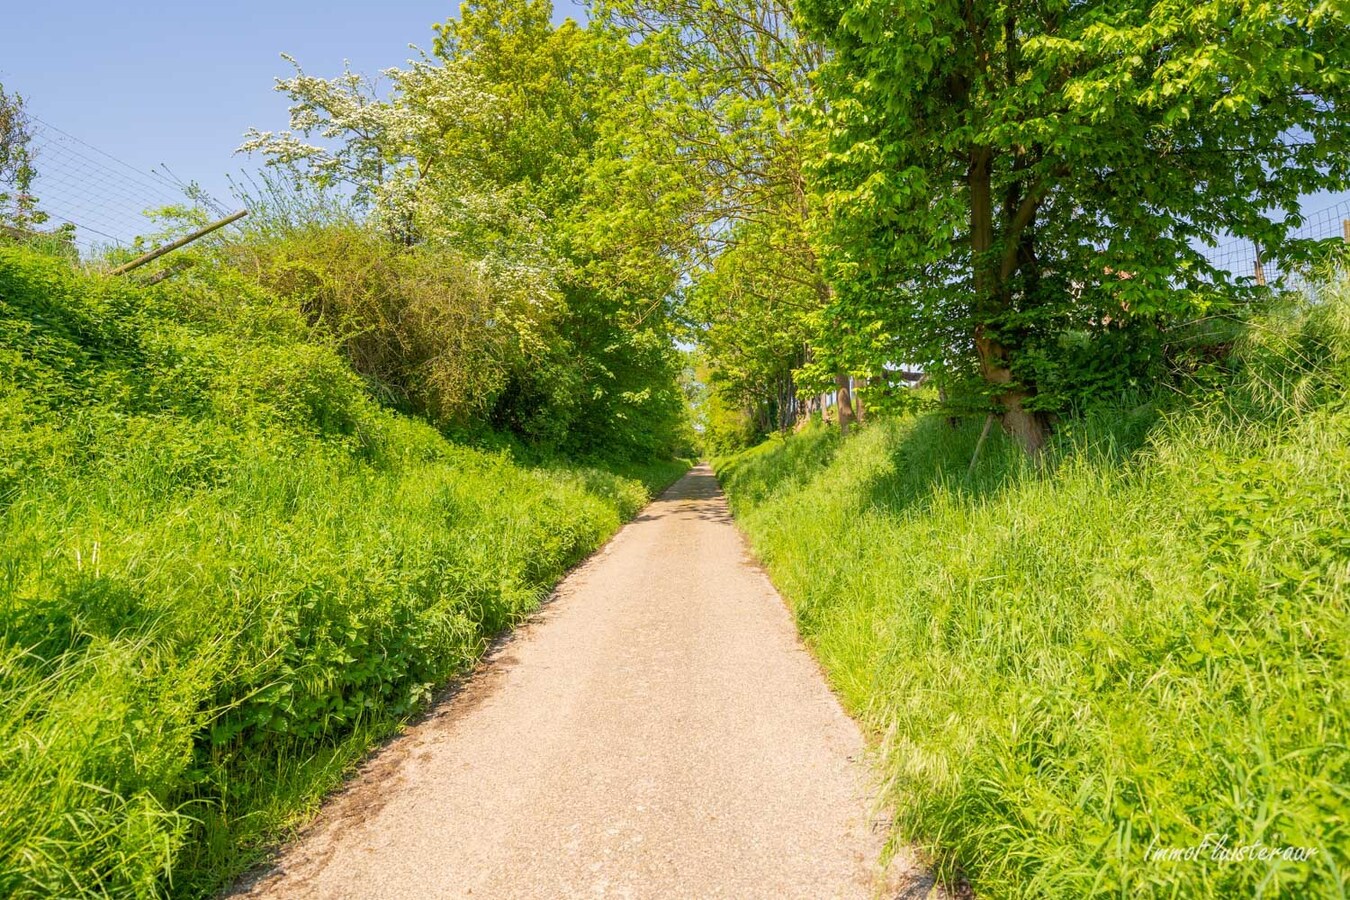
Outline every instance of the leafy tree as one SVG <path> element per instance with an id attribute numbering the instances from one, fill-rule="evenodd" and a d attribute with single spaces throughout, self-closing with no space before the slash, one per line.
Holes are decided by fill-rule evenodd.
<path id="1" fill-rule="evenodd" d="M 683 364 L 673 344 L 666 303 L 674 285 L 667 279 L 647 273 L 636 281 L 623 281 L 589 236 L 595 234 L 597 208 L 586 196 L 596 159 L 601 123 L 612 112 L 613 98 L 622 80 L 630 49 L 609 35 L 568 22 L 551 26 L 551 5 L 543 0 L 486 0 L 462 6 L 460 17 L 438 26 L 434 54 L 445 65 L 483 80 L 497 101 L 497 112 L 480 132 L 460 130 L 447 134 L 447 141 L 464 143 L 455 156 L 468 158 L 492 188 L 513 199 L 514 208 L 538 222 L 540 245 L 547 250 L 551 283 L 562 300 L 555 330 L 560 339 L 553 364 L 519 371 L 493 413 L 495 420 L 518 429 L 550 429 L 555 440 L 581 452 L 602 452 L 616 447 L 651 448 L 685 441 L 683 400 L 677 381 Z"/>
<path id="2" fill-rule="evenodd" d="M 270 209 L 277 196 L 308 192 L 321 199 L 337 191 L 350 196 L 337 215 L 304 216 L 254 250 L 272 288 L 301 299 L 317 318 L 341 335 L 350 358 L 361 371 L 443 423 L 463 424 L 487 414 L 514 372 L 537 366 L 555 342 L 553 327 L 561 302 L 551 278 L 554 259 L 545 246 L 537 215 L 513 206 L 513 199 L 470 162 L 469 135 L 481 135 L 499 115 L 500 101 L 478 76 L 424 57 L 384 73 L 393 89 L 382 99 L 375 81 L 347 69 L 332 79 L 308 75 L 290 58 L 295 75 L 277 80 L 277 89 L 291 99 L 290 128 L 280 133 L 250 129 L 241 151 L 261 153 L 284 177 L 266 193 Z M 353 214 L 385 239 L 373 243 L 351 229 Z"/>
<path id="3" fill-rule="evenodd" d="M 810 96 L 810 74 L 821 60 L 820 47 L 802 39 L 793 26 L 791 6 L 781 0 L 741 0 L 713 5 L 692 0 L 619 0 L 599 8 L 596 15 L 635 49 L 626 94 L 609 119 L 593 192 L 602 245 L 631 272 L 661 272 L 662 260 L 682 287 L 680 310 L 704 351 L 710 386 L 725 407 L 744 411 L 757 432 L 790 425 L 798 413 L 797 382 L 819 389 L 832 380 L 837 359 L 817 355 L 818 315 L 830 292 L 809 236 L 810 198 L 804 177 L 805 135 L 795 112 Z"/>
<path id="4" fill-rule="evenodd" d="M 831 312 L 852 325 L 857 348 L 945 372 L 950 384 L 969 374 L 1000 415 L 1005 428 L 1034 452 L 1048 434 L 1046 412 L 1038 402 L 1034 360 L 1053 357 L 1056 337 L 1070 328 L 1098 336 L 1121 326 L 1202 311 L 1208 285 L 1232 285 L 1231 275 L 1210 265 L 1196 245 L 1224 232 L 1254 241 L 1271 258 L 1306 256 L 1310 247 L 1286 238 L 1300 223 L 1299 196 L 1319 188 L 1344 188 L 1350 170 L 1345 123 L 1350 57 L 1345 5 L 1336 3 L 1131 0 L 1109 3 L 1068 3 L 1060 0 L 801 0 L 799 8 L 810 29 L 834 51 L 821 73 L 817 120 L 822 146 L 815 183 L 829 214 L 822 242 L 837 295 Z"/>
<path id="5" fill-rule="evenodd" d="M 0 189 L 0 222 L 21 230 L 27 230 L 46 221 L 47 215 L 37 210 L 37 198 L 30 192 L 37 173 L 33 165 L 32 140 L 32 126 L 26 111 L 24 98 L 16 93 L 8 93 L 0 84 Z"/>
<path id="6" fill-rule="evenodd" d="M 632 315 L 648 301 L 590 267 L 594 253 L 576 238 L 589 214 L 581 201 L 607 96 L 622 67 L 623 46 L 569 22 L 554 28 L 547 0 L 487 0 L 463 5 L 459 19 L 437 26 L 433 49 L 401 69 L 388 69 L 389 95 L 383 98 L 374 83 L 349 71 L 334 79 L 314 78 L 300 70 L 277 86 L 293 100 L 290 131 L 249 133 L 243 150 L 256 151 L 303 183 L 349 191 L 370 224 L 412 254 L 449 253 L 444 263 L 471 266 L 493 300 L 484 304 L 480 290 L 455 290 L 454 296 L 474 304 L 460 316 L 411 315 L 414 306 L 429 313 L 428 292 L 415 284 L 394 292 L 410 304 L 407 317 L 378 303 L 378 321 L 395 325 L 459 320 L 483 335 L 510 333 L 516 352 L 490 354 L 501 366 L 491 378 L 478 367 L 455 366 L 453 372 L 478 371 L 481 377 L 451 379 L 460 395 L 491 424 L 533 441 L 585 453 L 662 453 L 680 439 L 683 410 L 677 379 L 681 366 L 665 316 Z M 437 343 L 424 330 L 379 346 L 416 346 L 433 361 L 449 353 L 475 352 L 452 334 Z M 435 266 L 388 266 L 424 278 Z M 501 340 L 486 340 L 480 349 L 500 348 Z M 483 388 L 470 400 L 465 394 L 473 383 Z"/>

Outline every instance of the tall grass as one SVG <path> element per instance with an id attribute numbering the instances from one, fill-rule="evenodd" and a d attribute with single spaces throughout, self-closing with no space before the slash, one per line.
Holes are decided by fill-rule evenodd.
<path id="1" fill-rule="evenodd" d="M 357 758 L 481 654 L 490 636 L 522 618 L 565 569 L 601 543 L 682 467 L 670 462 L 630 468 L 628 477 L 554 461 L 539 468 L 449 443 L 434 429 L 379 407 L 335 350 L 316 341 L 296 310 L 224 268 L 201 262 L 186 279 L 152 288 L 75 274 L 68 263 L 15 247 L 0 251 L 0 897 L 206 895 L 217 889 L 307 815 Z"/>
<path id="2" fill-rule="evenodd" d="M 718 464 L 735 511 L 845 702 L 872 735 L 895 814 L 895 835 L 926 847 L 948 877 L 960 870 L 983 897 L 1344 897 L 1350 884 L 1350 422 L 1350 289 L 1344 281 L 1315 307 L 1281 311 L 1252 322 L 1226 370 L 1209 370 L 1184 397 L 1126 408 L 1066 426 L 1043 469 L 995 438 L 968 475 L 979 423 L 954 431 L 936 416 L 880 422 L 845 442 L 821 430 L 766 444 Z M 1215 857 L 1215 845 L 1310 848 L 1312 858 L 1233 861 Z M 1191 860 L 1158 852 L 1198 847 Z"/>

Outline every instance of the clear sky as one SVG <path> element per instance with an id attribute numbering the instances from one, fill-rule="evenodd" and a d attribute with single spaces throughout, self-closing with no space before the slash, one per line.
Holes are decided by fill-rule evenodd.
<path id="1" fill-rule="evenodd" d="M 233 153 L 249 126 L 278 131 L 286 126 L 286 100 L 272 90 L 274 78 L 291 71 L 278 54 L 291 53 L 312 75 L 337 75 L 345 58 L 358 70 L 372 74 L 410 58 L 409 44 L 431 45 L 431 25 L 458 14 L 458 2 L 411 0 L 387 4 L 341 0 L 237 0 L 230 4 L 186 1 L 125 4 L 91 0 L 28 0 L 7 5 L 0 37 L 0 83 L 26 97 L 32 115 L 143 173 L 163 163 L 180 179 L 196 181 L 227 205 L 230 201 L 226 176 L 257 164 Z M 41 176 L 36 190 L 45 207 L 91 228 L 97 222 L 122 239 L 143 229 L 139 209 L 163 203 L 166 197 L 142 190 L 145 184 L 82 144 L 50 145 L 36 163 Z M 1307 236 L 1325 237 L 1339 232 L 1340 217 L 1350 217 L 1350 193 L 1309 197 L 1304 211 L 1324 213 L 1325 222 L 1310 223 Z M 555 22 L 569 16 L 584 21 L 584 8 L 575 0 L 554 0 Z M 89 158 L 112 168 L 94 173 L 85 163 Z M 1251 248 L 1241 247 L 1236 256 L 1252 255 Z"/>
<path id="2" fill-rule="evenodd" d="M 0 34 L 0 84 L 27 97 L 29 111 L 38 118 L 143 171 L 164 163 L 183 180 L 194 180 L 228 203 L 226 175 L 248 165 L 246 157 L 232 155 L 249 126 L 278 131 L 286 126 L 286 99 L 272 90 L 274 78 L 291 70 L 278 54 L 290 53 L 313 75 L 337 75 L 345 58 L 358 70 L 374 74 L 413 56 L 407 45 L 431 46 L 432 24 L 458 15 L 458 3 L 441 0 L 402 0 L 392 3 L 303 0 L 259 0 L 111 3 L 104 0 L 31 0 L 7 4 Z M 554 0 L 556 22 L 568 16 L 584 21 L 585 12 L 578 3 Z"/>

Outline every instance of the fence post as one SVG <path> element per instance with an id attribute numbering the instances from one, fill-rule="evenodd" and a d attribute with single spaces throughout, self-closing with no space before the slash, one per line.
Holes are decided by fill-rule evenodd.
<path id="1" fill-rule="evenodd" d="M 1343 222 L 1344 239 L 1346 243 L 1350 244 L 1350 219 L 1345 219 Z"/>
<path id="2" fill-rule="evenodd" d="M 109 274 L 115 276 L 124 274 L 204 236 L 247 215 L 247 211 L 242 210 L 216 221 L 179 239 L 145 254 L 112 270 Z"/>

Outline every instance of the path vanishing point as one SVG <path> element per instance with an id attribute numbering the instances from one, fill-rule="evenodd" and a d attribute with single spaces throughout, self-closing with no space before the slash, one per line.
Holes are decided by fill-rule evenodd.
<path id="1" fill-rule="evenodd" d="M 567 578 L 539 613 L 497 646 L 480 669 L 420 722 L 375 755 L 306 832 L 235 894 L 263 898 L 824 898 L 927 897 L 932 883 L 903 852 L 881 870 L 887 816 L 877 809 L 859 730 L 830 692 L 775 589 L 750 558 L 712 473 L 704 465 L 694 469 Z"/>

